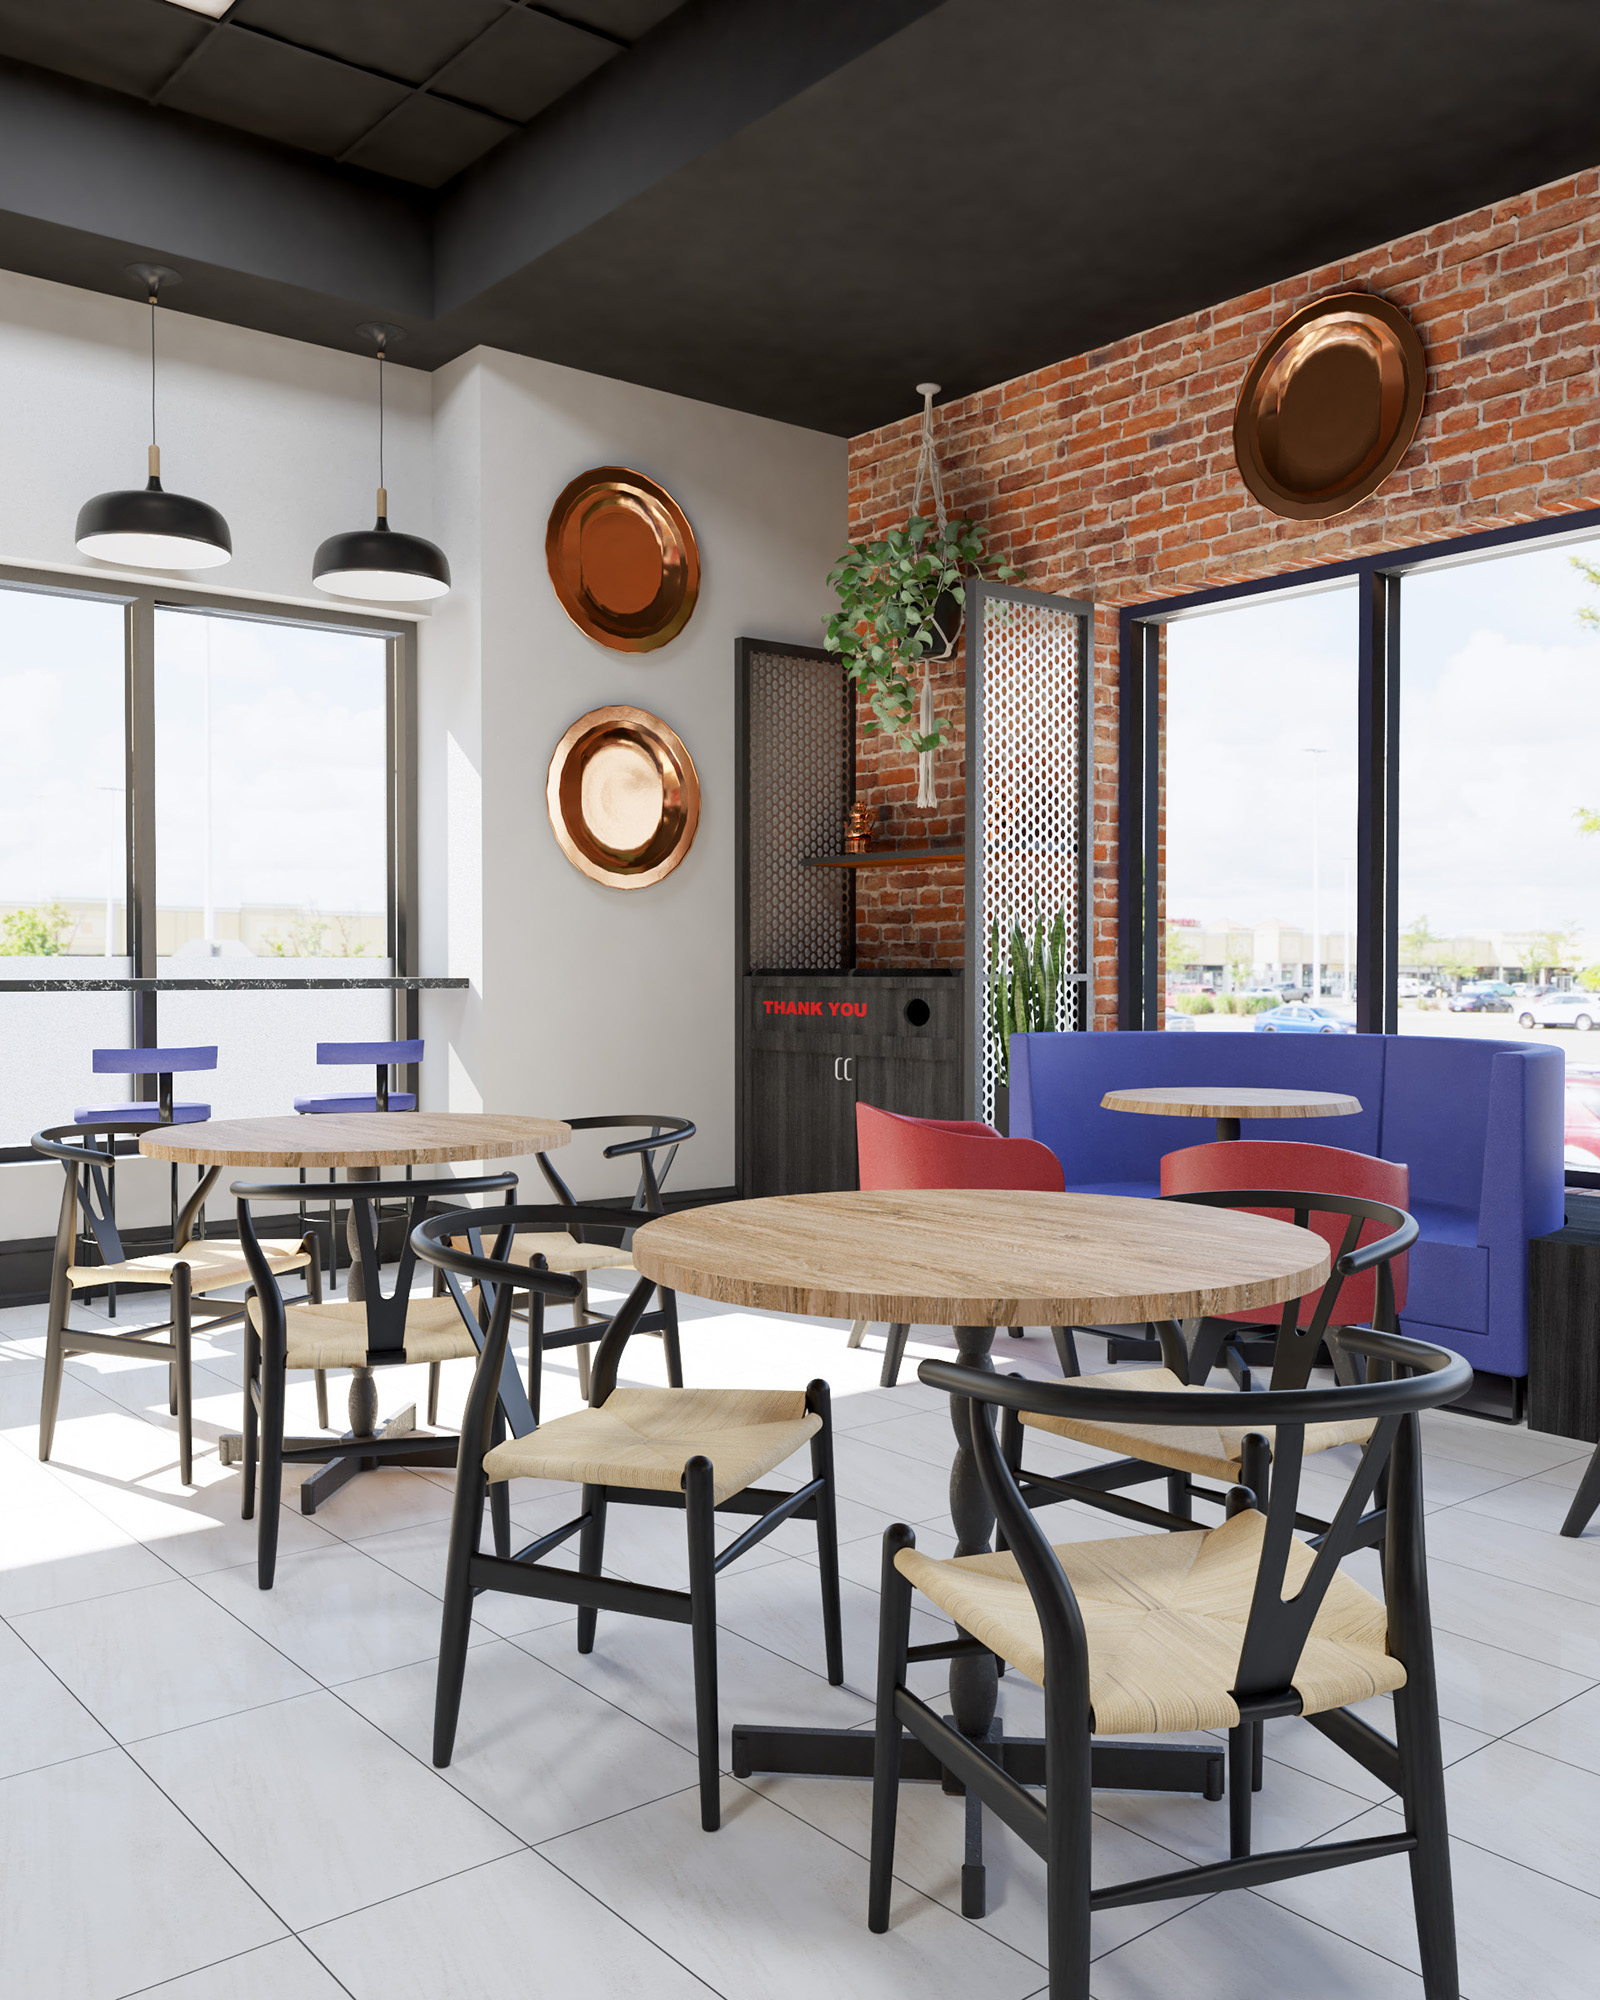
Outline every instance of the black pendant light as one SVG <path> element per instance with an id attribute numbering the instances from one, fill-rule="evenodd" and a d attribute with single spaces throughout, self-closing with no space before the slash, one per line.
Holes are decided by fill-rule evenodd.
<path id="1" fill-rule="evenodd" d="M 384 365 L 387 349 L 404 336 L 401 328 L 369 322 L 356 330 L 376 345 L 379 383 L 379 479 L 375 527 L 336 535 L 324 541 L 314 557 L 313 579 L 317 587 L 332 594 L 369 601 L 410 602 L 438 598 L 452 587 L 448 562 L 439 547 L 420 537 L 391 530 L 387 517 L 387 494 L 384 482 Z"/>
<path id="2" fill-rule="evenodd" d="M 232 559 L 231 535 L 223 515 L 205 502 L 163 490 L 160 478 L 160 452 L 155 440 L 155 311 L 162 284 L 170 287 L 181 281 L 177 273 L 159 266 L 133 265 L 127 271 L 146 288 L 151 314 L 151 437 L 146 488 L 102 493 L 82 506 L 76 524 L 75 545 L 84 554 L 125 567 L 196 570 L 218 566 Z"/>

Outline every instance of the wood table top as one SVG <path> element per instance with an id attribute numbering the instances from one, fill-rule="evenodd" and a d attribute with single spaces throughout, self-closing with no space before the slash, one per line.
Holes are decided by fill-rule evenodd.
<path id="1" fill-rule="evenodd" d="M 814 1316 L 945 1325 L 1068 1325 L 1194 1317 L 1277 1303 L 1320 1287 L 1329 1274 L 1328 1246 L 1317 1234 L 1256 1214 L 1135 1198 L 980 1189 L 826 1193 L 765 1198 L 685 1210 L 647 1223 L 634 1235 L 632 1253 L 637 1271 L 673 1289 L 730 1304 Z"/>
<path id="2" fill-rule="evenodd" d="M 205 1122 L 156 1128 L 140 1139 L 141 1154 L 158 1160 L 228 1167 L 338 1168 L 416 1165 L 485 1160 L 524 1155 L 565 1145 L 571 1137 L 570 1127 L 561 1121 L 519 1114 L 374 1112 L 333 1115 L 294 1115 Z"/>
<path id="3" fill-rule="evenodd" d="M 1102 1108 L 1115 1111 L 1215 1118 L 1304 1118 L 1346 1116 L 1362 1111 L 1359 1099 L 1339 1092 L 1251 1086 L 1162 1086 L 1109 1090 L 1101 1100 Z"/>

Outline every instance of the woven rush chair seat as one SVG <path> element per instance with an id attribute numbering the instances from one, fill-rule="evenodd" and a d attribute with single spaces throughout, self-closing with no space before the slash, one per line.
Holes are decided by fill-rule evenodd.
<path id="1" fill-rule="evenodd" d="M 336 1300 L 319 1303 L 293 1304 L 285 1308 L 287 1339 L 285 1366 L 291 1369 L 340 1369 L 367 1365 L 369 1346 L 369 1322 L 365 1300 Z M 477 1349 L 449 1295 L 437 1298 L 413 1297 L 408 1304 L 404 1332 L 405 1362 L 419 1364 L 475 1357 Z M 248 1311 L 251 1327 L 259 1334 L 263 1326 L 259 1299 L 251 1298 Z"/>
<path id="2" fill-rule="evenodd" d="M 244 1253 L 235 1245 L 191 1241 L 178 1251 L 148 1253 L 108 1264 L 68 1265 L 65 1278 L 74 1289 L 107 1285 L 170 1285 L 174 1267 L 181 1262 L 189 1266 L 191 1291 L 197 1294 L 251 1281 Z M 275 1276 L 305 1269 L 310 1254 L 297 1244 L 292 1248 L 266 1253 Z"/>
<path id="3" fill-rule="evenodd" d="M 1022 1426 L 1168 1468 L 1233 1484 L 1240 1482 L 1245 1426 L 1207 1427 L 1108 1424 L 1076 1420 L 1043 1413 L 1026 1412 L 1020 1418 Z M 1156 1393 L 1169 1392 L 1200 1396 L 1228 1393 L 1210 1386 L 1186 1383 L 1166 1368 L 1135 1370 L 1119 1369 L 1111 1379 L 1117 1388 Z M 1308 1455 L 1349 1444 L 1364 1444 L 1372 1431 L 1370 1420 L 1306 1425 L 1303 1449 Z M 1274 1444 L 1274 1425 L 1265 1422 L 1247 1427 Z M 1071 1387 L 1095 1383 L 1096 1377 L 1068 1377 Z"/>
<path id="4" fill-rule="evenodd" d="M 785 1461 L 822 1429 L 819 1415 L 807 1411 L 805 1391 L 683 1389 L 618 1386 L 603 1403 L 545 1423 L 525 1437 L 507 1439 L 484 1455 L 484 1472 L 492 1483 L 520 1476 L 678 1492 L 689 1460 L 703 1455 L 713 1466 L 713 1500 L 718 1506 Z"/>
<path id="5" fill-rule="evenodd" d="M 570 1275 L 602 1269 L 633 1270 L 631 1250 L 612 1245 L 580 1242 L 565 1232 L 527 1232 L 516 1237 L 509 1251 L 510 1262 L 529 1265 L 535 1255 L 544 1257 L 546 1269 Z"/>
<path id="6" fill-rule="evenodd" d="M 1233 1694 L 1267 1518 L 1253 1508 L 1208 1531 L 1123 1537 L 1062 1545 L 1054 1550 L 1078 1600 L 1087 1636 L 1094 1733 L 1135 1734 L 1237 1727 L 1241 1716 Z M 962 1627 L 1041 1687 L 1046 1679 L 1040 1618 L 1013 1556 L 1006 1553 L 942 1560 L 905 1548 L 894 1559 L 901 1574 Z M 1343 1572 L 1333 1578 L 1292 1679 L 1307 1715 L 1350 1705 L 1405 1685 L 1406 1668 L 1386 1651 L 1386 1606 Z M 1291 1548 L 1284 1585 L 1298 1585 L 1310 1570 L 1314 1553 L 1298 1540 Z"/>

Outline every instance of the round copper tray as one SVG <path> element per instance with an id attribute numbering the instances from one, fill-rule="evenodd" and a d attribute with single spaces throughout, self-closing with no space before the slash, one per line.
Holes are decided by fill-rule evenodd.
<path id="1" fill-rule="evenodd" d="M 697 830 L 700 806 L 698 775 L 683 742 L 667 724 L 636 706 L 612 705 L 589 712 L 567 729 L 551 759 L 547 787 L 548 810 L 557 840 L 570 862 L 591 878 L 612 887 L 632 889 L 656 883 L 674 870 L 689 851 Z"/>
<path id="2" fill-rule="evenodd" d="M 560 494 L 549 520 L 546 543 L 548 569 L 561 604 L 581 630 L 604 645 L 623 651 L 646 651 L 665 645 L 684 628 L 695 606 L 699 584 L 699 558 L 694 534 L 676 501 L 656 482 L 623 467 L 600 467 L 578 476 Z"/>
<path id="3" fill-rule="evenodd" d="M 1343 292 L 1322 298 L 1292 314 L 1269 338 L 1245 378 L 1234 416 L 1234 446 L 1239 471 L 1251 493 L 1274 514 L 1314 521 L 1346 511 L 1373 493 L 1393 469 L 1415 436 L 1423 405 L 1427 363 L 1419 335 L 1403 309 L 1366 292 Z"/>

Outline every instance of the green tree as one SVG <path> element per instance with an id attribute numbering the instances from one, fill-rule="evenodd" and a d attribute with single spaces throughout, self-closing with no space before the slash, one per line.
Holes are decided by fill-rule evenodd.
<path id="1" fill-rule="evenodd" d="M 1534 932 L 1530 935 L 1530 949 L 1535 964 L 1528 969 L 1548 972 L 1566 963 L 1575 940 L 1576 924 L 1569 921 L 1561 926 Z"/>
<path id="2" fill-rule="evenodd" d="M 67 911 L 58 903 L 54 902 L 47 906 L 16 908 L 0 918 L 0 956 L 53 956 L 62 954 L 75 926 Z"/>
<path id="3" fill-rule="evenodd" d="M 1436 963 L 1435 955 L 1442 941 L 1433 934 L 1426 915 L 1419 915 L 1400 934 L 1400 961 L 1402 965 L 1423 968 Z"/>

